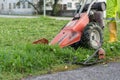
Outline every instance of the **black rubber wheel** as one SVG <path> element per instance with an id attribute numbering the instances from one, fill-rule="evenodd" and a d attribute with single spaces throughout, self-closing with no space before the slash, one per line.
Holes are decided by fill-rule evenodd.
<path id="1" fill-rule="evenodd" d="M 82 47 L 94 49 L 97 49 L 101 47 L 103 43 L 103 31 L 101 27 L 96 23 L 94 22 L 89 23 L 87 26 L 86 26 L 84 30 L 80 41 L 75 43 L 71 45 L 69 45 L 75 49 L 79 48 L 77 47 Z"/>
<path id="2" fill-rule="evenodd" d="M 101 47 L 103 43 L 103 32 L 101 28 L 97 23 L 93 22 L 92 22 L 88 24 L 84 30 L 83 34 L 81 38 L 80 45 L 85 47 L 94 48 L 92 49 L 97 49 Z"/>

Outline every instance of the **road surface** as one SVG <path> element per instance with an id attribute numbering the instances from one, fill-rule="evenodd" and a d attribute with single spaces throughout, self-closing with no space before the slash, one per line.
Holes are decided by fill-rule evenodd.
<path id="1" fill-rule="evenodd" d="M 64 72 L 59 72 L 55 74 L 50 74 L 34 77 L 30 77 L 24 80 L 120 80 L 120 62 L 116 62 L 118 63 L 111 63 L 104 65 L 103 64 L 99 65 L 86 67 L 77 69 L 77 70 L 68 71 Z"/>

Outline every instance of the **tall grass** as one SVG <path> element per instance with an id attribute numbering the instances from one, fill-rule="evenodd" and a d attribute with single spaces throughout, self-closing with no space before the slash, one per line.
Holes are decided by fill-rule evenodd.
<path id="1" fill-rule="evenodd" d="M 50 40 L 53 38 L 53 37 L 58 31 L 67 21 L 59 21 L 47 18 L 41 18 L 43 17 L 32 20 L 34 19 L 15 19 L 1 18 L 0 21 L 0 63 L 1 63 L 0 67 L 0 71 L 23 72 L 30 72 L 34 70 L 39 70 L 47 68 L 49 68 L 49 66 L 55 65 L 60 63 L 61 60 L 57 58 L 55 54 L 53 54 L 54 50 L 52 53 L 49 49 L 51 49 L 50 46 L 38 45 L 33 45 L 32 43 L 33 41 L 38 39 L 44 37 Z M 59 50 L 58 52 L 60 52 Z"/>

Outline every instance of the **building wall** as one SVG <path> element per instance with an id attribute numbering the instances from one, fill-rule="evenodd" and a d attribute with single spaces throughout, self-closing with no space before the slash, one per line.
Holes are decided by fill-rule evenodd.
<path id="1" fill-rule="evenodd" d="M 54 4 L 54 0 L 46 0 L 46 10 L 52 10 L 52 5 Z"/>
<path id="2" fill-rule="evenodd" d="M 28 14 L 26 15 L 31 14 L 33 14 L 35 11 L 33 7 L 31 5 L 31 8 L 28 8 L 28 3 L 25 3 L 25 8 L 23 8 L 24 3 L 23 5 L 21 2 L 20 6 L 17 6 L 16 3 L 20 0 L 0 0 L 0 14 Z M 76 8 L 76 3 L 80 2 L 78 1 L 80 0 L 59 0 L 59 3 L 64 5 L 65 4 L 67 8 L 67 10 L 75 10 Z M 46 10 L 52 10 L 52 5 L 54 3 L 54 0 L 46 0 L 46 2 L 48 5 L 47 7 L 46 5 Z M 36 4 L 38 0 L 28 0 L 34 3 L 35 4 Z M 49 3 L 53 3 L 51 4 Z M 3 5 L 3 9 L 2 7 Z"/>
<path id="3" fill-rule="evenodd" d="M 24 4 L 21 3 L 20 6 L 17 6 L 16 3 L 20 0 L 0 0 L 0 14 L 18 14 L 29 15 L 33 15 L 31 14 L 35 13 L 35 11 L 33 7 L 31 5 L 28 9 L 28 3 L 25 3 L 25 5 L 25 9 L 23 5 L 24 5 Z M 75 9 L 76 11 L 77 5 L 78 5 L 80 0 L 59 0 L 59 4 L 62 4 L 62 7 L 63 9 L 66 4 L 66 9 L 67 11 L 62 14 L 66 15 L 64 14 L 69 15 L 67 14 L 71 15 L 72 14 L 73 15 Z M 52 10 L 52 5 L 54 2 L 54 0 L 46 0 L 46 4 L 49 4 L 46 6 L 46 10 Z M 40 0 L 28 0 L 35 4 Z M 101 2 L 102 1 L 107 1 L 105 0 L 97 0 Z M 104 15 L 105 17 L 105 13 L 104 11 Z M 87 0 L 89 1 L 91 0 Z"/>
<path id="4" fill-rule="evenodd" d="M 76 9 L 78 4 L 79 4 L 79 0 L 59 0 L 59 3 L 63 5 L 63 8 L 66 4 L 66 10 L 75 10 Z"/>
<path id="5" fill-rule="evenodd" d="M 28 9 L 28 3 L 27 2 L 24 4 L 20 3 L 20 6 L 16 5 L 19 0 L 0 0 L 0 14 L 25 14 L 30 15 L 34 13 L 34 10 L 32 6 L 30 4 Z M 31 1 L 33 0 L 29 0 Z"/>

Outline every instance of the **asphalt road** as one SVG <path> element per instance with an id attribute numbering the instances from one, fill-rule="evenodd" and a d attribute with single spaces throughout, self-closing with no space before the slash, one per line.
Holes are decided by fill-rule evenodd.
<path id="1" fill-rule="evenodd" d="M 50 74 L 34 77 L 30 77 L 24 80 L 120 80 L 120 62 L 116 62 L 118 63 L 111 63 L 104 65 L 100 64 L 102 65 L 91 66 L 77 69 L 77 70 L 68 71 L 64 72 L 59 72 L 55 74 Z"/>

